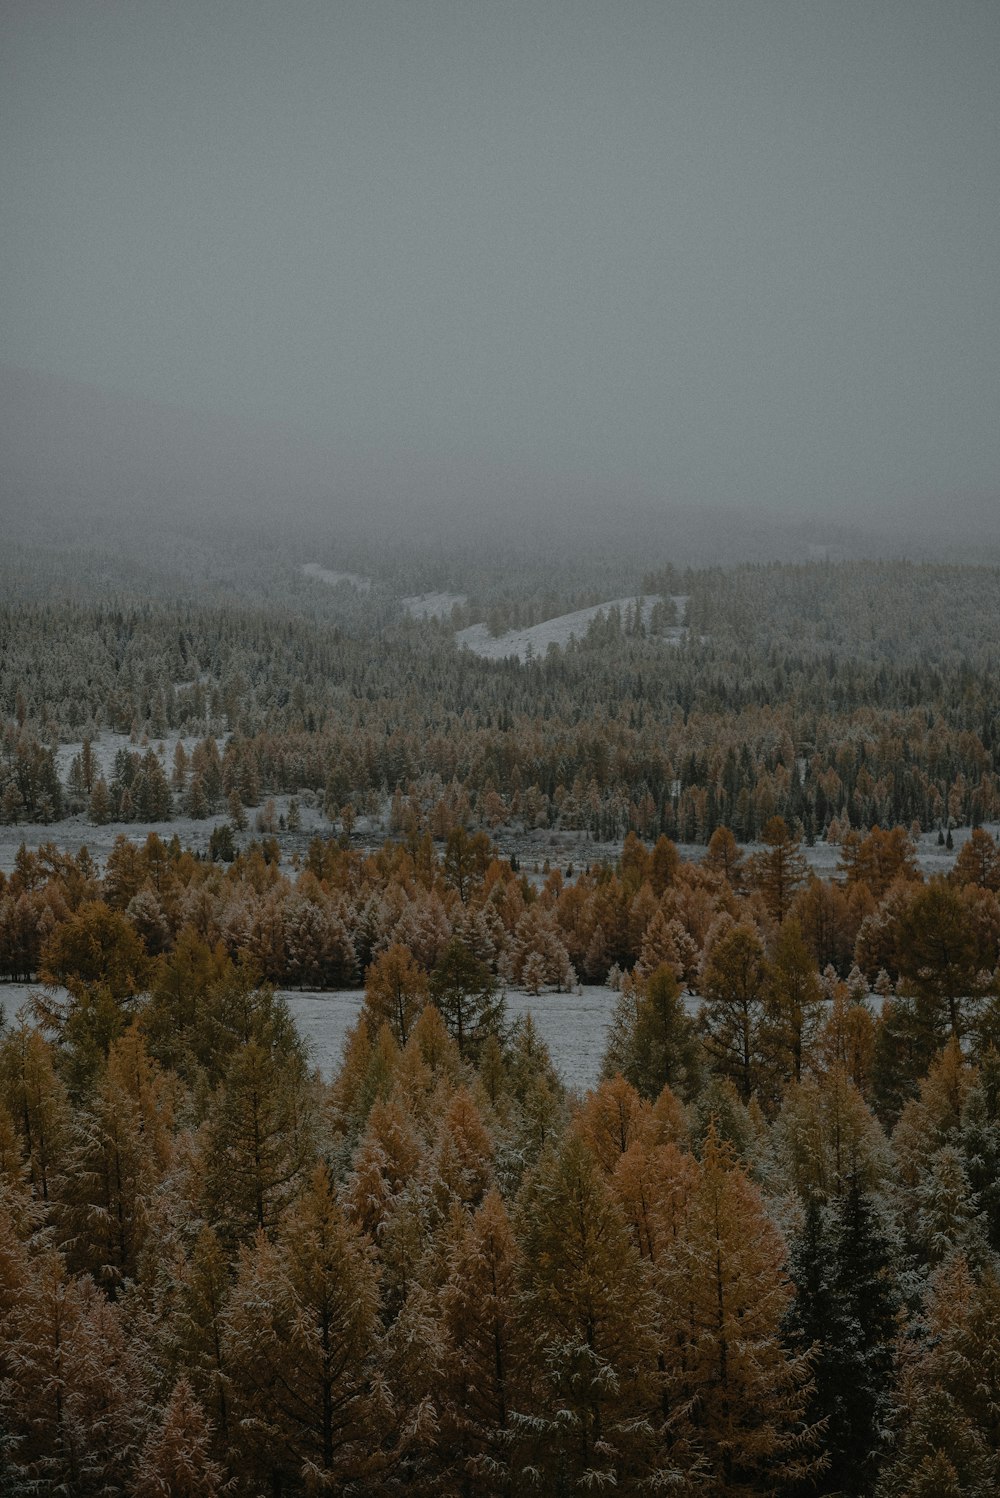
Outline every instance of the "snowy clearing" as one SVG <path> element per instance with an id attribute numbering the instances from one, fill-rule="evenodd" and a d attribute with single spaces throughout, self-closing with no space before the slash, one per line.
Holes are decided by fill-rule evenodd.
<path id="1" fill-rule="evenodd" d="M 583 1090 L 596 1085 L 605 1046 L 607 1028 L 616 1000 L 615 992 L 603 986 L 586 986 L 578 993 L 543 993 L 534 996 L 515 989 L 507 992 L 507 1014 L 511 1022 L 529 1011 L 564 1083 Z M 277 990 L 284 998 L 299 1034 L 308 1045 L 310 1060 L 326 1081 L 333 1079 L 341 1065 L 345 1040 L 365 1001 L 363 989 L 325 991 Z M 40 983 L 1 983 L 0 988 L 0 1020 L 10 1025 L 32 994 L 65 995 L 65 989 L 45 989 Z"/>
<path id="2" fill-rule="evenodd" d="M 123 750 L 144 755 L 150 747 L 157 755 L 166 773 L 170 775 L 177 743 L 181 743 L 189 757 L 201 739 L 195 735 L 180 735 L 173 731 L 157 739 L 133 739 L 130 735 L 106 730 L 91 741 L 91 749 L 100 775 L 109 782 L 113 779 L 116 755 Z M 82 740 L 59 745 L 55 752 L 56 768 L 61 780 L 65 783 L 73 758 L 82 751 Z M 228 732 L 214 735 L 221 753 L 230 736 Z"/>
<path id="3" fill-rule="evenodd" d="M 402 608 L 415 620 L 439 619 L 447 619 L 456 605 L 465 604 L 468 595 L 459 593 L 435 592 L 405 597 L 400 600 Z"/>
<path id="4" fill-rule="evenodd" d="M 34 983 L 0 983 L 0 1026 L 13 1026 L 20 1011 L 28 1005 L 34 994 L 44 995 L 48 1000 L 58 999 L 62 1000 L 68 996 L 68 991 L 61 986 L 51 987 L 36 982 Z M 29 1013 L 29 1024 L 32 1019 Z"/>
<path id="5" fill-rule="evenodd" d="M 163 821 L 136 820 L 95 825 L 83 812 L 49 823 L 0 824 L 0 871 L 9 874 L 14 868 L 16 856 L 22 844 L 32 853 L 43 845 L 54 844 L 59 851 L 75 855 L 85 846 L 99 870 L 103 870 L 108 856 L 120 836 L 141 847 L 152 832 L 166 843 L 176 835 L 184 848 L 205 856 L 215 827 L 229 822 L 229 810 L 198 819 L 177 815 Z M 299 799 L 300 830 L 295 834 L 279 828 L 277 835 L 285 859 L 295 852 L 304 853 L 313 836 L 332 838 L 337 834 L 320 808 L 309 804 L 306 791 Z M 277 817 L 287 818 L 291 794 L 277 794 L 263 797 L 261 807 L 246 809 L 247 829 L 234 835 L 235 846 L 242 848 L 263 835 L 257 830 L 256 818 L 266 800 L 273 800 Z M 359 815 L 355 825 L 359 837 L 381 831 L 381 822 Z"/>
<path id="6" fill-rule="evenodd" d="M 529 1011 L 564 1083 L 584 1091 L 597 1083 L 606 1040 L 606 1032 L 617 994 L 605 986 L 584 986 L 579 993 L 543 992 L 535 996 L 519 990 L 508 990 L 506 997 L 508 1018 L 512 1021 Z M 345 1039 L 361 1008 L 365 993 L 357 989 L 326 992 L 282 991 L 298 1031 L 309 1045 L 311 1060 L 327 1081 L 335 1074 L 341 1063 Z"/>
<path id="7" fill-rule="evenodd" d="M 618 995 L 614 990 L 601 985 L 584 985 L 579 992 L 561 993 L 544 991 L 536 996 L 519 990 L 509 990 L 507 994 L 507 1011 L 511 1021 L 530 1012 L 541 1036 L 548 1048 L 557 1071 L 567 1086 L 584 1091 L 597 1085 L 606 1042 L 607 1030 Z"/>
<path id="8" fill-rule="evenodd" d="M 301 570 L 304 575 L 320 581 L 330 586 L 335 586 L 346 583 L 361 593 L 368 593 L 372 585 L 372 578 L 348 572 L 335 571 L 322 567 L 319 563 L 311 562 L 303 565 Z"/>
<path id="9" fill-rule="evenodd" d="M 324 991 L 279 990 L 285 1000 L 299 1034 L 308 1047 L 311 1064 L 318 1068 L 324 1080 L 329 1081 L 336 1075 L 342 1062 L 344 1045 L 348 1032 L 358 1017 L 364 998 L 363 989 Z"/>
<path id="10" fill-rule="evenodd" d="M 141 846 L 151 831 L 167 842 L 176 834 L 184 847 L 205 855 L 215 826 L 229 821 L 228 813 L 216 812 L 203 821 L 177 815 L 168 821 L 110 822 L 97 827 L 82 812 L 51 823 L 0 824 L 0 872 L 11 873 L 21 844 L 31 852 L 48 843 L 74 856 L 85 845 L 100 870 L 119 835 Z M 545 876 L 544 865 L 582 867 L 617 862 L 622 850 L 622 841 L 596 841 L 585 831 L 550 828 L 532 829 L 500 828 L 493 834 L 501 857 L 518 856 L 526 874 L 540 885 Z M 312 837 L 335 839 L 338 830 L 311 800 L 308 790 L 299 794 L 300 831 L 296 833 L 280 830 L 276 833 L 285 866 L 295 853 L 304 854 Z M 947 874 L 971 832 L 970 827 L 953 829 L 953 850 L 938 844 L 936 831 L 924 832 L 916 841 L 916 862 L 924 878 Z M 367 854 L 377 851 L 388 839 L 389 801 L 374 816 L 357 815 L 351 844 Z M 819 841 L 800 849 L 809 869 L 824 880 L 838 878 L 841 850 L 838 844 Z M 256 829 L 257 808 L 247 809 L 248 829 L 234 838 L 240 848 L 261 835 Z M 677 843 L 678 852 L 684 862 L 700 862 L 706 851 L 705 845 Z M 272 795 L 277 815 L 287 817 L 291 794 Z M 984 830 L 1000 843 L 1000 823 L 983 823 Z M 747 855 L 762 851 L 763 844 L 740 845 Z M 62 746 L 59 755 L 76 752 L 77 746 Z"/>
<path id="11" fill-rule="evenodd" d="M 571 993 L 543 991 L 536 996 L 515 988 L 506 992 L 507 1018 L 512 1022 L 529 1012 L 564 1084 L 583 1093 L 597 1085 L 607 1040 L 607 1032 L 618 995 L 616 991 L 602 985 L 586 985 Z M 340 1071 L 347 1034 L 356 1021 L 364 1000 L 364 990 L 301 991 L 277 990 L 285 1000 L 298 1033 L 307 1044 L 310 1062 L 328 1082 Z M 0 1024 L 12 1025 L 17 1014 L 34 993 L 44 993 L 51 997 L 65 997 L 67 990 L 46 988 L 38 983 L 4 983 L 0 985 Z M 684 993 L 684 1007 L 694 1019 L 703 1003 L 699 994 Z M 877 1015 L 883 1003 L 880 995 L 868 993 L 868 1004 Z"/>
<path id="12" fill-rule="evenodd" d="M 515 988 L 506 991 L 507 1021 L 512 1022 L 529 1012 L 562 1080 L 568 1087 L 584 1092 L 597 1086 L 607 1041 L 607 1033 L 618 996 L 616 991 L 604 985 L 586 985 L 570 993 L 543 991 L 536 996 Z M 362 1007 L 364 992 L 356 989 L 325 992 L 282 991 L 299 1033 L 309 1046 L 311 1062 L 328 1082 L 340 1068 L 345 1040 Z M 683 997 L 684 1008 L 695 1019 L 704 1003 L 700 995 L 686 992 Z M 867 997 L 872 1013 L 879 1014 L 883 998 L 870 992 Z"/>
<path id="13" fill-rule="evenodd" d="M 594 619 L 606 615 L 611 609 L 618 609 L 624 621 L 629 611 L 634 611 L 639 601 L 643 626 L 648 627 L 652 610 L 659 598 L 630 596 L 608 601 L 560 616 L 521 630 L 512 630 L 497 638 L 491 635 L 485 623 L 473 625 L 456 633 L 456 643 L 483 658 L 495 660 L 516 658 L 522 662 L 544 656 L 551 645 L 562 648 L 575 638 L 582 640 Z M 684 626 L 671 626 L 660 638 L 676 644 L 684 637 Z"/>

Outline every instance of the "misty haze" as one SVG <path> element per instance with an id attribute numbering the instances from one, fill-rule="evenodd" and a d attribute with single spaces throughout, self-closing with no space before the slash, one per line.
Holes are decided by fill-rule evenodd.
<path id="1" fill-rule="evenodd" d="M 986 0 L 172 0 L 4 0 L 0 29 L 0 1492 L 78 1498 L 376 1498 L 678 1493 L 683 1498 L 992 1498 L 1000 1488 L 1000 281 L 1000 8 Z"/>

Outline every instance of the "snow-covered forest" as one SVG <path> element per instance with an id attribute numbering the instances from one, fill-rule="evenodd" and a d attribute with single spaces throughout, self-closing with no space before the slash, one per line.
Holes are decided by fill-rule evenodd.
<path id="1" fill-rule="evenodd" d="M 41 548 L 20 569 L 0 618 L 1 805 L 0 978 L 8 983 L 0 1048 L 0 1474 L 10 1493 L 572 1493 L 993 1494 L 1000 1476 L 995 1401 L 1000 1345 L 1000 745 L 992 686 L 998 649 L 994 570 L 881 561 L 697 568 L 570 564 L 556 593 L 550 568 L 379 571 L 361 554 L 317 577 L 292 558 L 232 562 L 229 599 L 209 603 L 160 570 L 104 596 L 101 569 L 83 560 L 67 598 L 50 602 Z M 546 654 L 470 653 L 461 636 L 477 620 L 490 640 L 543 627 L 556 619 Z"/>
<path id="2" fill-rule="evenodd" d="M 486 582 L 448 617 L 412 618 L 388 580 L 365 594 L 308 580 L 297 568 L 232 569 L 231 590 L 246 580 L 247 602 L 177 601 L 169 578 L 123 582 L 114 600 L 101 599 L 102 568 L 80 569 L 75 602 L 38 598 L 46 565 L 26 557 L 0 612 L 0 823 L 13 826 L 62 822 L 168 824 L 176 815 L 204 823 L 220 812 L 240 830 L 271 797 L 295 798 L 300 824 L 315 830 L 354 830 L 441 838 L 456 824 L 485 828 L 513 849 L 517 835 L 548 829 L 619 844 L 627 832 L 705 845 L 719 824 L 751 843 L 771 816 L 782 815 L 812 844 L 830 830 L 898 825 L 942 832 L 1000 817 L 993 681 L 1000 646 L 994 569 L 894 563 L 813 564 L 651 572 L 611 595 L 616 605 L 593 612 L 603 571 L 560 596 L 551 593 L 551 566 L 522 578 L 522 599 L 510 602 L 506 571 L 492 592 Z M 532 621 L 582 612 L 586 626 L 539 654 L 516 655 Z M 512 653 L 483 658 L 460 646 L 470 618 L 493 622 L 484 636 L 500 645 L 511 628 Z"/>

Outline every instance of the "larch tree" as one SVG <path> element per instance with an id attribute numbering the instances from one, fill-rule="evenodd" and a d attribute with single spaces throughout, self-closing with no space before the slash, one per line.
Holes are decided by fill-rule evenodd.
<path id="1" fill-rule="evenodd" d="M 790 918 L 779 928 L 769 963 L 765 1002 L 767 1042 L 777 1080 L 791 1079 L 799 1083 L 815 1049 L 825 1008 L 825 998 L 813 957 L 806 944 L 797 921 Z"/>
<path id="2" fill-rule="evenodd" d="M 224 1344 L 225 1310 L 232 1283 L 229 1259 L 212 1227 L 202 1224 L 188 1252 L 178 1264 L 160 1272 L 171 1279 L 165 1289 L 164 1338 L 169 1344 L 168 1366 L 183 1372 L 211 1423 L 223 1448 L 228 1439 L 231 1419 L 229 1385 Z"/>
<path id="3" fill-rule="evenodd" d="M 820 1433 L 806 1420 L 811 1374 L 809 1354 L 788 1350 L 782 1330 L 793 1292 L 785 1267 L 787 1252 L 783 1238 L 769 1218 L 758 1192 L 737 1164 L 731 1150 L 710 1132 L 703 1150 L 700 1172 L 674 1250 L 658 1264 L 658 1324 L 666 1330 L 661 1342 L 664 1407 L 678 1412 L 675 1427 L 687 1447 L 699 1454 L 703 1468 L 698 1491 L 720 1498 L 788 1490 L 816 1471 Z"/>
<path id="4" fill-rule="evenodd" d="M 876 900 L 880 900 L 894 880 L 901 879 L 907 882 L 917 882 L 920 878 L 915 848 L 903 827 L 897 826 L 890 829 L 883 829 L 876 825 L 866 834 L 850 830 L 841 841 L 840 869 L 847 885 L 865 884 Z"/>
<path id="5" fill-rule="evenodd" d="M 871 1089 L 876 1037 L 876 1020 L 864 997 L 855 997 L 847 984 L 837 980 L 833 983 L 832 1000 L 821 1034 L 819 1045 L 820 1061 L 824 1068 L 841 1067 L 852 1082 L 866 1097 Z"/>
<path id="6" fill-rule="evenodd" d="M 959 1246 L 972 1258 L 980 1258 L 989 1226 L 978 1218 L 978 1202 L 966 1169 L 973 1163 L 963 1145 L 962 1134 L 966 1103 L 977 1082 L 977 1074 L 953 1038 L 934 1059 L 926 1076 L 920 1081 L 918 1096 L 905 1103 L 891 1140 L 896 1171 L 895 1196 L 898 1213 L 909 1244 L 923 1261 L 937 1265 Z"/>
<path id="7" fill-rule="evenodd" d="M 768 968 L 763 942 L 756 927 L 742 924 L 728 927 L 719 934 L 706 955 L 701 978 L 702 1009 L 701 1018 L 706 1050 L 714 1068 L 734 1082 L 744 1102 L 748 1102 L 763 1079 L 765 1060 L 764 1041 Z"/>
<path id="8" fill-rule="evenodd" d="M 973 884 L 996 892 L 1000 891 L 1000 851 L 994 838 L 981 827 L 973 827 L 968 838 L 959 851 L 951 872 L 951 879 L 958 884 Z"/>
<path id="9" fill-rule="evenodd" d="M 840 1200 L 853 1182 L 860 1182 L 867 1189 L 877 1189 L 890 1177 L 891 1157 L 885 1134 L 841 1066 L 834 1068 L 823 1077 L 808 1076 L 799 1084 L 788 1087 L 783 1098 L 781 1110 L 769 1132 L 763 1174 L 770 1187 L 777 1195 L 794 1189 L 804 1203 Z"/>
<path id="10" fill-rule="evenodd" d="M 753 856 L 748 867 L 751 882 L 761 893 L 770 916 L 777 923 L 783 921 L 799 888 L 806 882 L 807 866 L 801 853 L 799 841 L 794 837 L 783 817 L 775 816 L 766 823 L 761 832 L 761 838 L 764 848 Z"/>
<path id="11" fill-rule="evenodd" d="M 48 1251 L 38 1257 L 11 1328 L 5 1410 L 11 1444 L 11 1467 L 29 1490 L 89 1495 L 126 1492 L 149 1429 L 151 1414 L 147 1399 L 141 1350 L 132 1344 L 118 1308 L 108 1303 L 89 1280 L 68 1279 L 57 1255 Z"/>
<path id="12" fill-rule="evenodd" d="M 560 1148 L 542 1158 L 519 1203 L 519 1236 L 523 1257 L 522 1325 L 529 1340 L 534 1383 L 527 1409 L 519 1411 L 529 1475 L 550 1494 L 566 1494 L 628 1483 L 654 1474 L 656 1457 L 642 1429 L 651 1404 L 655 1354 L 651 1338 L 654 1304 L 647 1276 L 623 1216 L 600 1169 L 583 1141 L 570 1133 Z"/>
<path id="13" fill-rule="evenodd" d="M 49 981 L 73 985 L 99 984 L 109 989 L 116 1003 L 124 1005 L 147 987 L 152 968 L 142 943 L 131 924 L 121 912 L 112 909 L 102 901 L 92 901 L 85 904 L 65 922 L 56 928 L 44 946 L 41 956 L 41 969 Z"/>
<path id="14" fill-rule="evenodd" d="M 381 1239 L 399 1199 L 416 1174 L 423 1156 L 423 1146 L 406 1109 L 393 1097 L 387 1102 L 378 1101 L 373 1105 L 354 1157 L 353 1168 L 346 1186 L 345 1205 L 352 1222 L 377 1242 Z"/>
<path id="15" fill-rule="evenodd" d="M 398 1045 L 404 1048 L 413 1024 L 429 998 L 428 977 L 405 946 L 395 943 L 379 955 L 365 973 L 365 1016 L 374 1033 L 383 1022 L 389 1024 Z"/>
<path id="16" fill-rule="evenodd" d="M 704 865 L 732 885 L 736 884 L 741 874 L 743 861 L 734 835 L 730 827 L 720 826 L 713 831 L 709 840 L 704 861 Z"/>
<path id="17" fill-rule="evenodd" d="M 491 1189 L 456 1241 L 449 1272 L 438 1293 L 438 1313 L 441 1350 L 439 1384 L 433 1392 L 437 1407 L 439 1471 L 442 1481 L 452 1483 L 463 1498 L 486 1498 L 512 1492 L 517 1464 L 515 1411 L 524 1408 L 528 1370 L 526 1329 L 518 1313 L 521 1264 L 514 1233 L 500 1195 Z"/>
<path id="18" fill-rule="evenodd" d="M 452 1096 L 442 1114 L 432 1150 L 426 1161 L 426 1181 L 428 1196 L 435 1204 L 438 1211 L 442 1211 L 447 1203 L 456 1202 L 468 1208 L 476 1209 L 493 1182 L 493 1141 L 470 1091 L 462 1086 Z"/>
<path id="19" fill-rule="evenodd" d="M 74 1270 L 89 1272 L 114 1296 L 124 1281 L 135 1278 L 145 1239 L 153 1195 L 170 1162 L 173 1115 L 173 1088 L 149 1057 L 143 1039 L 134 1026 L 111 1046 L 107 1063 L 89 1101 L 77 1119 L 57 1214 L 64 1249 Z"/>
<path id="20" fill-rule="evenodd" d="M 936 1272 L 927 1296 L 925 1334 L 905 1349 L 900 1394 L 893 1418 L 894 1444 L 879 1489 L 879 1498 L 950 1498 L 951 1493 L 967 1498 L 992 1498 L 1000 1485 L 1000 1281 L 992 1264 L 977 1282 L 964 1255 L 955 1254 Z"/>
<path id="21" fill-rule="evenodd" d="M 54 1067 L 54 1047 L 24 1017 L 0 1039 L 0 1092 L 20 1138 L 25 1157 L 31 1193 L 38 1202 L 49 1203 L 54 1175 L 61 1168 L 70 1137 L 71 1113 L 66 1089 Z"/>
<path id="22" fill-rule="evenodd" d="M 959 1040 L 968 1028 L 970 1003 L 977 991 L 977 951 L 973 926 L 959 890 L 940 878 L 917 890 L 900 922 L 899 945 L 900 988 L 912 1001 L 911 1021 L 922 1052 L 927 1060 L 948 1036 Z"/>
<path id="23" fill-rule="evenodd" d="M 637 1090 L 619 1073 L 602 1081 L 597 1088 L 587 1094 L 573 1122 L 574 1131 L 582 1138 L 605 1174 L 611 1177 L 621 1157 L 638 1140 L 653 1138 L 655 1127 L 650 1104 L 642 1099 Z"/>
<path id="24" fill-rule="evenodd" d="M 217 1498 L 226 1488 L 225 1473 L 221 1465 L 212 1458 L 209 1424 L 186 1379 L 181 1378 L 174 1387 L 158 1427 L 149 1436 L 138 1462 L 131 1498 Z"/>
<path id="25" fill-rule="evenodd" d="M 474 956 L 458 938 L 452 938 L 430 976 L 430 994 L 458 1048 L 460 1056 L 475 1055 L 479 1045 L 489 1033 L 499 1034 L 503 1029 L 504 998 L 487 966 Z"/>
<path id="26" fill-rule="evenodd" d="M 815 962 L 821 969 L 830 963 L 839 971 L 847 971 L 852 961 L 858 924 L 849 896 L 838 884 L 812 876 L 797 894 L 789 910 L 798 921 Z"/>
<path id="27" fill-rule="evenodd" d="M 266 1474 L 273 1489 L 334 1490 L 371 1481 L 380 1466 L 379 1405 L 374 1380 L 379 1301 L 376 1269 L 361 1237 L 348 1224 L 335 1200 L 325 1168 L 317 1167 L 308 1186 L 286 1216 L 274 1242 L 261 1233 L 242 1253 L 239 1275 L 227 1308 L 225 1346 L 241 1442 L 232 1459 L 258 1484 Z"/>
<path id="28" fill-rule="evenodd" d="M 692 1022 L 686 1011 L 678 982 L 670 966 L 662 965 L 651 972 L 644 983 L 638 1004 L 634 1039 L 633 1080 L 641 1094 L 655 1100 L 666 1086 L 682 1097 L 689 1098 L 697 1088 L 701 1073 L 701 1048 Z"/>
<path id="29" fill-rule="evenodd" d="M 315 1111 L 311 1089 L 298 1054 L 285 1057 L 252 1038 L 232 1054 L 221 1086 L 217 1091 L 204 1128 L 206 1165 L 205 1176 L 205 1212 L 230 1247 L 261 1229 L 273 1232 L 282 1211 L 301 1187 L 315 1159 Z"/>
<path id="30" fill-rule="evenodd" d="M 987 1240 L 994 1253 L 1000 1253 L 1000 1054 L 993 1050 L 984 1056 L 980 1066 L 978 1079 L 964 1099 L 959 1138 L 970 1186 L 976 1194 Z"/>

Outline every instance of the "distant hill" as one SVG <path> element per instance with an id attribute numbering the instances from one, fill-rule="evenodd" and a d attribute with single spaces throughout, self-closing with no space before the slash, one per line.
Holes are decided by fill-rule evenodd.
<path id="1" fill-rule="evenodd" d="M 579 558 L 604 554 L 633 559 L 639 569 L 666 560 L 697 566 L 752 561 L 839 560 L 869 556 L 1000 562 L 1000 496 L 955 496 L 925 499 L 874 514 L 855 503 L 842 514 L 813 513 L 806 503 L 798 516 L 755 506 L 711 506 L 603 483 L 528 472 L 516 462 L 487 469 L 448 453 L 423 463 L 406 454 L 337 450 L 287 422 L 247 420 L 109 392 L 88 384 L 0 364 L 0 508 L 8 534 L 27 541 L 118 541 L 123 523 L 150 522 L 160 534 L 172 528 L 227 525 L 278 529 L 291 524 L 320 536 L 368 540 L 384 555 L 441 555 L 501 546 L 530 557 L 540 550 Z"/>

